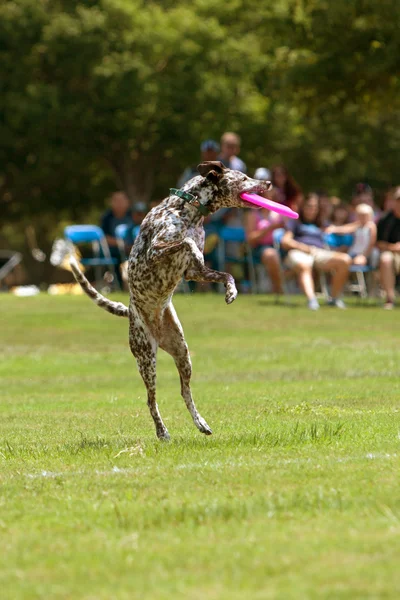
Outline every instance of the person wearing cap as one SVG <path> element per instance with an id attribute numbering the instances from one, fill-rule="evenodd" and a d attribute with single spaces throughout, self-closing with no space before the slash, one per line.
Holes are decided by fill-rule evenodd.
<path id="1" fill-rule="evenodd" d="M 259 210 L 247 210 L 245 216 L 245 223 L 246 239 L 251 248 L 255 261 L 260 261 L 263 265 L 271 281 L 273 293 L 278 294 L 282 294 L 283 290 L 279 257 L 273 242 L 273 231 L 284 226 L 283 218 L 278 214 L 264 209 Z M 268 168 L 257 168 L 254 174 L 254 178 L 263 181 L 269 181 L 271 174 Z"/>
<path id="2" fill-rule="evenodd" d="M 207 139 L 202 142 L 200 146 L 200 162 L 204 162 L 215 161 L 218 159 L 218 154 L 220 149 L 219 144 L 215 141 L 211 139 Z M 179 178 L 177 183 L 177 187 L 180 188 L 188 181 L 199 174 L 197 168 L 197 164 L 186 168 Z"/>
<path id="3" fill-rule="evenodd" d="M 381 281 L 381 285 L 386 295 L 386 301 L 384 308 L 389 310 L 394 308 L 396 276 L 400 276 L 400 187 L 397 187 L 393 195 L 393 209 L 388 213 L 378 222 L 377 233 L 377 246 L 381 252 L 379 268 Z"/>
<path id="4" fill-rule="evenodd" d="M 232 132 L 225 132 L 221 138 L 221 151 L 218 159 L 228 168 L 246 173 L 247 173 L 247 165 L 237 156 L 240 152 L 241 142 L 241 138 L 236 134 Z"/>

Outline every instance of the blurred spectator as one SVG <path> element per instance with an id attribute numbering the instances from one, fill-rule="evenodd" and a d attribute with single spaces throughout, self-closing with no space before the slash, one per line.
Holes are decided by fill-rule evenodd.
<path id="1" fill-rule="evenodd" d="M 310 194 L 300 209 L 299 219 L 290 221 L 287 226 L 287 230 L 282 240 L 282 247 L 288 251 L 287 264 L 297 272 L 300 284 L 308 300 L 308 307 L 312 310 L 318 310 L 319 304 L 316 297 L 312 271 L 313 267 L 324 272 L 333 272 L 331 286 L 332 296 L 327 304 L 340 308 L 346 308 L 340 296 L 348 277 L 351 258 L 345 254 L 324 249 L 324 243 L 319 202 L 319 198 L 314 194 Z"/>
<path id="2" fill-rule="evenodd" d="M 397 188 L 389 188 L 385 193 L 382 202 L 382 216 L 383 216 L 394 209 L 395 199 L 394 201 L 394 196 L 396 189 Z"/>
<path id="3" fill-rule="evenodd" d="M 395 277 L 400 274 L 400 187 L 397 187 L 393 195 L 393 200 L 394 204 L 393 209 L 378 222 L 377 235 L 377 246 L 381 252 L 380 259 L 380 270 L 381 284 L 386 295 L 386 302 L 383 308 L 390 309 L 394 308 L 395 294 Z"/>
<path id="4" fill-rule="evenodd" d="M 370 206 L 373 210 L 374 216 L 375 221 L 379 220 L 380 216 L 380 212 L 374 201 L 374 195 L 371 186 L 365 183 L 358 183 L 355 188 L 351 202 L 351 208 L 349 218 L 350 221 L 353 221 L 357 219 L 357 215 L 355 209 L 360 204 L 366 204 Z"/>
<path id="5" fill-rule="evenodd" d="M 241 141 L 240 137 L 236 134 L 232 132 L 227 132 L 222 135 L 221 140 L 221 150 L 220 154 L 218 158 L 226 167 L 246 173 L 247 171 L 247 167 L 245 163 L 237 156 L 240 152 L 241 145 Z"/>
<path id="6" fill-rule="evenodd" d="M 119 191 L 113 193 L 110 200 L 110 207 L 102 216 L 100 225 L 105 234 L 110 250 L 111 256 L 117 260 L 116 273 L 119 285 L 122 289 L 123 285 L 120 269 L 120 266 L 122 259 L 117 240 L 115 236 L 115 230 L 118 225 L 125 224 L 129 226 L 133 226 L 133 222 L 129 205 L 129 200 L 125 193 Z"/>
<path id="7" fill-rule="evenodd" d="M 147 206 L 145 202 L 136 202 L 133 206 L 131 211 L 132 219 L 132 227 L 130 227 L 125 237 L 125 251 L 127 255 L 128 255 L 137 236 L 140 226 L 148 211 Z"/>
<path id="8" fill-rule="evenodd" d="M 339 198 L 333 198 L 333 200 L 338 202 L 333 209 L 331 226 L 340 227 L 349 223 L 349 210 L 347 205 L 342 204 Z M 352 242 L 352 238 L 351 234 L 337 233 L 336 236 L 341 238 L 340 242 L 335 249 L 339 252 L 347 252 Z M 330 228 L 329 226 L 326 231 L 329 232 Z"/>
<path id="9" fill-rule="evenodd" d="M 107 241 L 113 256 L 115 256 L 118 252 L 118 244 L 115 235 L 115 230 L 117 226 L 123 224 L 132 225 L 133 223 L 129 205 L 129 200 L 125 193 L 119 191 L 113 193 L 110 200 L 110 208 L 105 212 L 101 218 L 101 223 L 100 225 L 106 236 Z"/>
<path id="10" fill-rule="evenodd" d="M 347 224 L 349 220 L 349 211 L 347 206 L 343 204 L 338 204 L 338 205 L 334 207 L 332 215 L 332 223 L 330 224 L 337 226 L 341 226 Z"/>
<path id="11" fill-rule="evenodd" d="M 377 236 L 377 228 L 373 220 L 373 210 L 368 204 L 360 204 L 355 208 L 357 219 L 355 222 L 339 226 L 330 225 L 326 230 L 327 233 L 344 234 L 353 234 L 353 241 L 347 252 L 352 259 L 354 264 L 359 265 L 365 265 L 373 259 L 374 252 Z"/>
<path id="12" fill-rule="evenodd" d="M 247 241 L 253 250 L 253 256 L 256 261 L 260 261 L 264 267 L 271 280 L 273 292 L 279 295 L 283 293 L 280 264 L 278 254 L 274 247 L 273 240 L 273 233 L 274 229 L 281 228 L 284 224 L 281 216 L 265 209 L 257 210 L 246 210 L 245 217 L 245 223 L 246 237 Z M 270 171 L 265 168 L 258 168 L 255 172 L 254 179 L 270 181 Z"/>
<path id="13" fill-rule="evenodd" d="M 272 174 L 271 181 L 275 189 L 275 200 L 280 203 L 285 204 L 297 212 L 303 201 L 303 197 L 301 189 L 290 174 L 289 174 L 285 166 L 275 166 L 272 170 Z"/>
<path id="14" fill-rule="evenodd" d="M 332 219 L 332 215 L 334 207 L 330 196 L 324 191 L 318 191 L 317 193 L 319 200 L 320 212 L 321 216 L 321 220 L 323 227 L 327 227 L 331 223 Z"/>
<path id="15" fill-rule="evenodd" d="M 255 173 L 253 178 L 258 180 L 265 181 L 271 181 L 271 172 L 269 169 L 262 167 L 256 169 Z"/>
<path id="16" fill-rule="evenodd" d="M 138 202 L 133 205 L 132 210 L 132 217 L 133 225 L 135 226 L 139 225 L 140 226 L 142 222 L 148 211 L 147 206 L 144 202 Z"/>
<path id="17" fill-rule="evenodd" d="M 210 139 L 202 142 L 200 146 L 200 162 L 205 162 L 218 160 L 218 154 L 220 149 L 219 145 L 215 140 Z M 177 185 L 179 189 L 188 181 L 199 174 L 196 162 L 196 165 L 193 165 L 186 168 L 178 180 Z"/>

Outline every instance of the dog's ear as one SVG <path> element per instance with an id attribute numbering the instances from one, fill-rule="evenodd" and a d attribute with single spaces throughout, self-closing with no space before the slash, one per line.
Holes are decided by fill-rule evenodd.
<path id="1" fill-rule="evenodd" d="M 223 174 L 226 168 L 220 161 L 210 161 L 208 162 L 204 162 L 198 165 L 197 169 L 202 176 L 205 177 L 209 176 L 214 179 L 222 177 Z"/>

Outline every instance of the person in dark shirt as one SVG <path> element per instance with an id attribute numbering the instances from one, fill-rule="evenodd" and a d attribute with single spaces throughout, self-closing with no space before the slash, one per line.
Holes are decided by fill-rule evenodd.
<path id="1" fill-rule="evenodd" d="M 301 207 L 298 220 L 290 220 L 287 226 L 287 230 L 282 239 L 282 247 L 289 252 L 286 260 L 287 264 L 297 272 L 300 284 L 308 300 L 308 307 L 312 310 L 318 310 L 319 304 L 315 294 L 314 282 L 312 273 L 313 267 L 323 272 L 333 272 L 331 287 L 332 296 L 327 304 L 340 308 L 346 308 L 340 297 L 344 286 L 348 278 L 351 258 L 346 254 L 325 249 L 318 195 L 310 194 Z"/>
<path id="2" fill-rule="evenodd" d="M 122 258 L 115 235 L 116 226 L 123 224 L 133 227 L 133 222 L 131 213 L 129 200 L 125 193 L 118 191 L 113 193 L 110 199 L 110 208 L 102 215 L 100 226 L 104 233 L 109 246 L 111 256 L 117 260 L 116 273 L 119 286 L 122 288 L 122 280 L 120 270 L 120 262 L 122 262 Z"/>
<path id="3" fill-rule="evenodd" d="M 115 231 L 117 226 L 122 224 L 133 225 L 133 222 L 131 214 L 129 200 L 125 193 L 119 191 L 113 193 L 110 200 L 110 208 L 105 212 L 101 218 L 101 228 L 106 236 L 107 241 L 110 249 L 114 248 L 118 249 L 118 244 L 115 235 Z"/>
<path id="4" fill-rule="evenodd" d="M 381 284 L 386 295 L 386 301 L 384 308 L 389 310 L 394 308 L 395 294 L 395 279 L 396 275 L 400 275 L 400 187 L 398 187 L 393 194 L 393 209 L 378 222 L 377 231 L 377 246 L 381 252 L 380 259 L 380 272 Z"/>

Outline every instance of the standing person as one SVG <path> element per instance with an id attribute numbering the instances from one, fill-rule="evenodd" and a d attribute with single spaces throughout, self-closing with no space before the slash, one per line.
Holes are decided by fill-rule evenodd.
<path id="1" fill-rule="evenodd" d="M 218 143 L 212 139 L 208 139 L 203 141 L 200 146 L 200 162 L 216 161 L 218 158 L 218 154 L 220 150 L 220 147 Z M 199 175 L 196 164 L 186 168 L 179 178 L 177 184 L 178 188 L 180 188 L 188 181 L 195 176 Z"/>
<path id="2" fill-rule="evenodd" d="M 228 168 L 246 173 L 247 171 L 247 165 L 237 156 L 240 152 L 241 146 L 241 138 L 236 134 L 232 132 L 225 132 L 221 138 L 221 151 L 218 159 Z"/>
<path id="3" fill-rule="evenodd" d="M 298 212 L 303 200 L 303 195 L 300 187 L 289 173 L 285 166 L 279 165 L 281 166 L 275 166 L 272 170 L 272 174 L 271 181 L 274 187 L 276 195 L 276 201 L 286 205 Z"/>
<path id="4" fill-rule="evenodd" d="M 333 272 L 331 288 L 332 296 L 328 304 L 342 309 L 346 307 L 340 297 L 344 286 L 348 278 L 351 259 L 347 254 L 331 251 L 324 248 L 323 232 L 321 226 L 321 217 L 319 207 L 319 200 L 317 194 L 309 194 L 299 212 L 299 219 L 290 221 L 287 226 L 287 230 L 282 239 L 282 247 L 288 251 L 287 264 L 297 272 L 300 284 L 307 298 L 309 310 L 319 310 L 319 304 L 315 294 L 314 282 L 312 273 L 313 267 L 324 272 Z"/>
<path id="5" fill-rule="evenodd" d="M 398 187 L 393 194 L 393 209 L 388 213 L 378 222 L 377 233 L 377 246 L 381 252 L 379 269 L 380 271 L 381 284 L 386 296 L 386 301 L 384 308 L 389 310 L 394 308 L 395 294 L 395 277 L 400 275 L 400 187 Z"/>
<path id="6" fill-rule="evenodd" d="M 254 258 L 260 260 L 271 280 L 273 293 L 278 294 L 283 294 L 283 289 L 279 257 L 273 243 L 273 231 L 284 226 L 283 220 L 281 216 L 273 212 L 265 209 L 259 210 L 247 210 L 245 213 L 245 223 L 246 239 L 252 250 Z M 270 180 L 270 173 L 268 169 L 262 168 L 258 168 L 254 175 L 254 179 L 265 180 Z"/>

